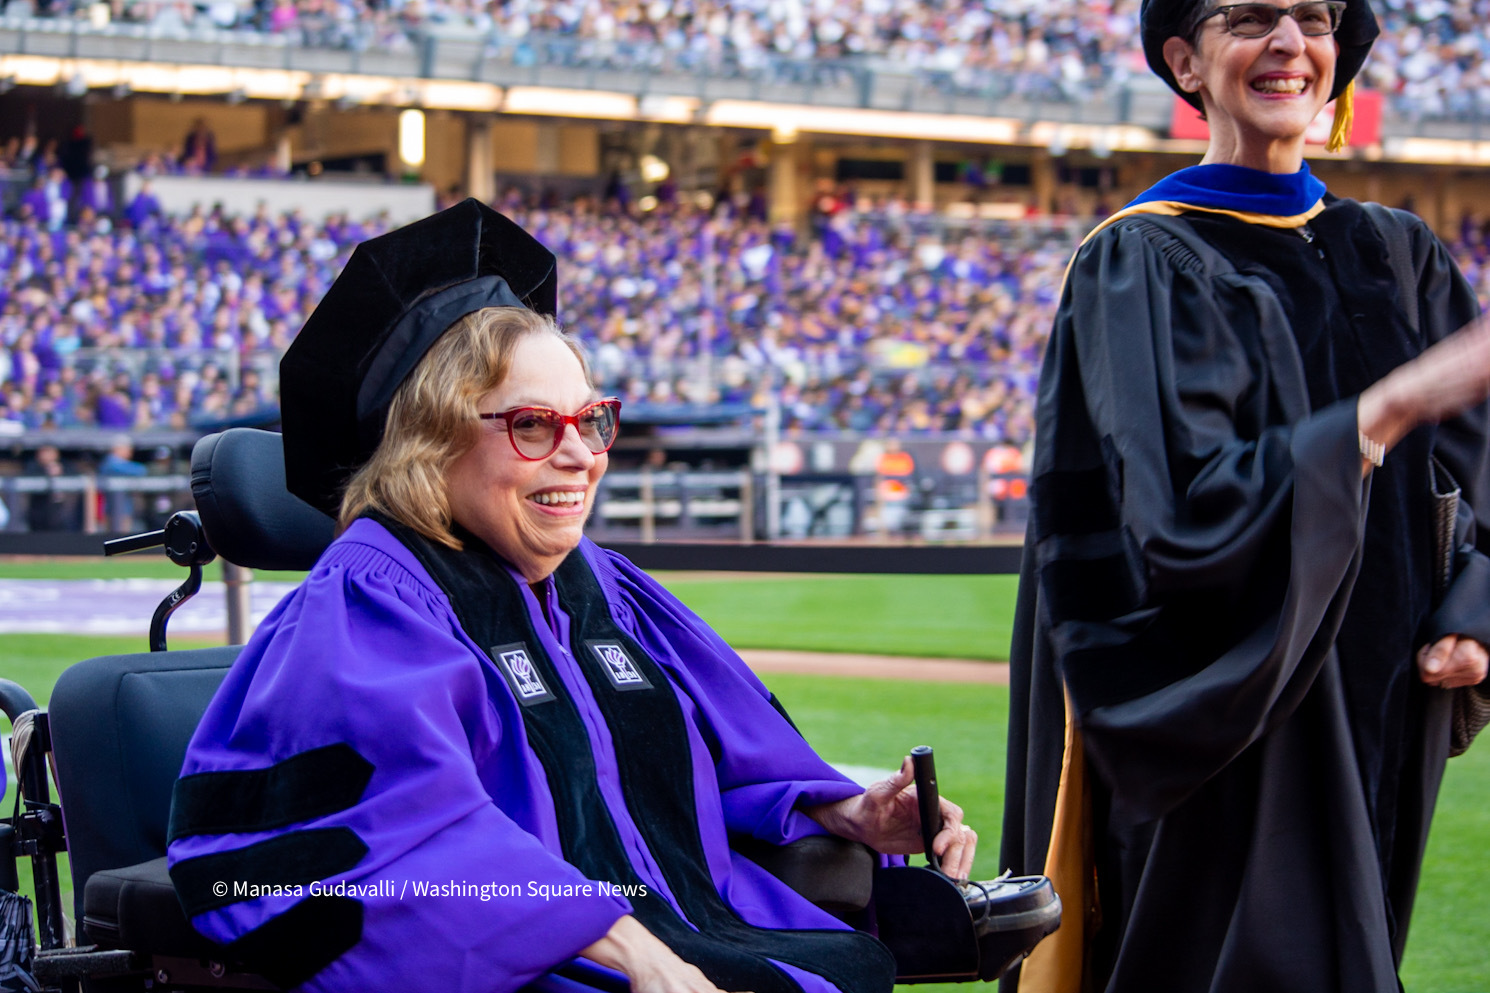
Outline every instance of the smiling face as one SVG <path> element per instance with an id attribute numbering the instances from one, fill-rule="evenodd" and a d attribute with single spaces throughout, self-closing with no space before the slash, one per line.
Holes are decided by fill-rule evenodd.
<path id="1" fill-rule="evenodd" d="M 1164 56 L 1181 88 L 1201 96 L 1212 135 L 1205 163 L 1227 163 L 1281 173 L 1297 171 L 1302 161 L 1304 133 L 1330 99 L 1339 47 L 1333 35 L 1305 35 L 1294 17 L 1282 16 L 1272 31 L 1261 38 L 1239 37 L 1228 30 L 1225 16 L 1218 15 L 1202 21 L 1194 44 L 1176 36 L 1165 41 Z M 1287 8 L 1292 3 L 1268 2 L 1269 6 Z"/>
<path id="2" fill-rule="evenodd" d="M 580 541 L 584 523 L 592 507 L 595 491 L 608 463 L 608 455 L 590 453 L 573 424 L 566 424 L 560 448 L 546 459 L 532 462 L 521 457 L 512 445 L 504 420 L 482 420 L 476 444 L 453 462 L 446 475 L 446 490 L 453 520 L 482 539 L 533 584 L 548 576 Z M 593 392 L 577 356 L 557 335 L 530 332 L 514 346 L 510 368 L 503 382 L 479 401 L 479 412 L 499 412 L 522 406 L 544 406 L 573 415 L 593 399 Z"/>

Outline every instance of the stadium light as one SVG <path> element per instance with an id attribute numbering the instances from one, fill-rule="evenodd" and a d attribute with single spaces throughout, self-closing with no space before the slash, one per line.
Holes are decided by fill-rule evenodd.
<path id="1" fill-rule="evenodd" d="M 110 90 L 120 99 L 134 93 L 156 93 L 174 96 L 221 96 L 231 101 L 246 99 L 287 101 L 310 100 L 350 101 L 357 105 L 407 106 L 413 104 L 429 109 L 481 112 L 495 112 L 502 109 L 504 90 L 494 84 L 452 80 L 433 80 L 352 73 L 315 74 L 309 71 L 96 59 L 66 59 L 42 56 L 17 56 L 0 54 L 0 93 L 17 85 L 55 86 L 70 94 L 79 87 Z M 611 110 L 622 109 L 624 119 L 635 118 L 635 98 L 623 97 L 616 107 L 585 97 L 581 104 L 603 111 L 595 116 L 606 117 Z M 590 116 L 572 109 L 569 116 Z"/>
<path id="2" fill-rule="evenodd" d="M 1172 150 L 1172 143 L 1162 142 L 1152 130 L 1135 125 L 1091 125 L 1040 121 L 1030 124 L 1021 143 L 1050 149 L 1052 155 L 1058 155 L 1074 149 L 1091 149 L 1100 157 L 1120 151 Z M 1058 154 L 1056 146 L 1062 149 Z"/>
<path id="3" fill-rule="evenodd" d="M 418 109 L 407 109 L 400 112 L 398 120 L 398 153 L 401 161 L 411 168 L 416 169 L 423 165 L 425 158 L 425 113 Z"/>
<path id="4" fill-rule="evenodd" d="M 779 130 L 800 132 L 1006 144 L 1019 144 L 1020 123 L 1014 119 L 973 117 L 964 115 L 915 113 L 834 107 L 830 108 L 740 100 L 717 100 L 710 105 L 703 118 L 704 122 L 714 126 L 758 129 L 774 133 Z"/>
<path id="5" fill-rule="evenodd" d="M 386 104 L 393 102 L 405 92 L 399 81 L 392 77 L 372 75 L 329 74 L 321 78 L 321 97 L 343 108 L 349 106 Z"/>
<path id="6" fill-rule="evenodd" d="M 176 91 L 185 94 L 226 94 L 236 87 L 237 80 L 234 71 L 227 67 L 186 65 L 177 67 L 177 82 Z"/>
<path id="7" fill-rule="evenodd" d="M 660 183 L 666 180 L 670 174 L 670 168 L 667 162 L 654 154 L 642 155 L 639 164 L 639 169 L 642 180 L 648 183 Z"/>
<path id="8" fill-rule="evenodd" d="M 1433 164 L 1483 166 L 1490 165 L 1490 141 L 1459 141 L 1448 139 L 1418 138 L 1393 138 L 1383 142 L 1385 157 L 1397 161 Z"/>
<path id="9" fill-rule="evenodd" d="M 646 120 L 684 124 L 691 124 L 697 122 L 701 102 L 698 98 L 670 95 L 647 94 L 640 97 L 637 106 L 638 116 Z"/>
<path id="10" fill-rule="evenodd" d="M 502 107 L 504 91 L 494 84 L 453 80 L 416 80 L 415 84 L 419 104 L 428 109 L 454 110 L 476 112 L 496 112 Z"/>
<path id="11" fill-rule="evenodd" d="M 507 113 L 617 120 L 634 120 L 639 115 L 636 97 L 612 92 L 519 86 L 508 89 L 502 109 Z"/>

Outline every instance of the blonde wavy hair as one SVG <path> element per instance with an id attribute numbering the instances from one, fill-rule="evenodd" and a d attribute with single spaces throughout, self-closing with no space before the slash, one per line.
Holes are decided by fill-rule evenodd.
<path id="1" fill-rule="evenodd" d="M 348 481 L 337 522 L 341 531 L 370 510 L 380 511 L 430 539 L 459 550 L 463 544 L 451 531 L 452 519 L 446 485 L 446 473 L 454 461 L 474 447 L 479 436 L 478 402 L 506 379 L 517 343 L 530 334 L 553 334 L 578 357 L 588 383 L 591 371 L 579 340 L 559 328 L 552 318 L 518 306 L 481 309 L 458 320 L 440 337 L 394 394 L 387 416 L 383 438 L 372 456 Z"/>

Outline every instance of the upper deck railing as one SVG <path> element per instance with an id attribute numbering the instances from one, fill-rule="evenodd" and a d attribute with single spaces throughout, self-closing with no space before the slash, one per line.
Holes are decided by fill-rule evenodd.
<path id="1" fill-rule="evenodd" d="M 816 107 L 946 114 L 1064 124 L 1131 125 L 1163 132 L 1168 129 L 1174 98 L 1161 82 L 1143 73 L 1120 83 L 1100 80 L 1064 81 L 1054 73 L 971 68 L 950 71 L 903 66 L 880 56 L 803 60 L 764 52 L 703 54 L 652 43 L 607 41 L 533 32 L 517 38 L 461 26 L 432 24 L 395 33 L 356 23 L 276 34 L 175 24 L 94 23 L 88 20 L 0 16 L 0 52 L 6 55 L 286 71 L 320 76 L 340 74 L 486 83 L 501 87 L 537 86 L 619 93 L 641 98 L 687 97 L 703 108 L 720 100 L 748 100 Z M 1430 117 L 1389 96 L 1383 128 L 1385 138 L 1419 137 L 1469 141 L 1490 138 L 1490 109 L 1473 100 L 1461 104 L 1453 116 Z M 90 81 L 81 74 L 63 83 L 86 92 Z M 17 81 L 0 72 L 0 88 Z"/>

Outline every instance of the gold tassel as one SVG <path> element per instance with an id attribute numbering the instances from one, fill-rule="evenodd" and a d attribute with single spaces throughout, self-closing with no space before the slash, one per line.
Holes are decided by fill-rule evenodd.
<path id="1" fill-rule="evenodd" d="M 1353 123 L 1354 83 L 1352 80 L 1336 99 L 1333 122 L 1326 148 L 1328 152 L 1339 152 L 1345 147 L 1349 140 Z"/>

